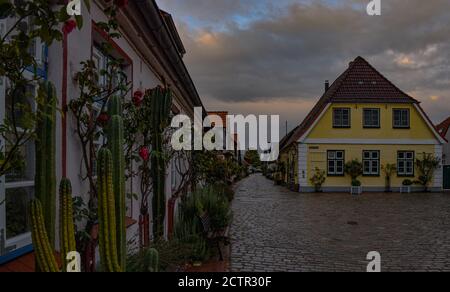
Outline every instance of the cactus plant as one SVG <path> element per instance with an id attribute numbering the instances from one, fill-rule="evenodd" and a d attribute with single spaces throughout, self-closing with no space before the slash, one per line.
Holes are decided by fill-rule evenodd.
<path id="1" fill-rule="evenodd" d="M 36 127 L 36 134 L 37 138 L 35 143 L 36 159 L 36 173 L 35 177 L 36 191 L 36 198 L 42 203 L 45 226 L 46 231 L 49 237 L 50 245 L 54 248 L 55 244 L 56 190 L 55 154 L 56 106 L 56 89 L 52 83 L 47 81 L 40 84 L 38 95 L 38 109 L 37 113 L 38 121 Z"/>
<path id="2" fill-rule="evenodd" d="M 164 222 L 166 205 L 165 202 L 165 189 L 166 167 L 163 151 L 164 130 L 168 127 L 170 120 L 170 116 L 172 104 L 172 91 L 158 86 L 151 91 L 151 107 L 152 111 L 151 115 L 152 123 L 152 149 L 153 151 L 151 161 L 151 172 L 153 184 L 153 228 L 154 238 L 157 239 L 163 237 L 164 233 Z"/>
<path id="3" fill-rule="evenodd" d="M 31 224 L 32 232 L 32 240 L 33 240 L 36 259 L 37 266 L 41 272 L 58 272 L 59 270 L 47 232 L 45 226 L 45 222 L 41 203 L 37 198 L 30 203 Z"/>
<path id="4" fill-rule="evenodd" d="M 63 271 L 65 271 L 68 263 L 66 258 L 68 253 L 76 250 L 75 231 L 73 219 L 72 192 L 71 182 L 67 179 L 63 178 L 60 184 L 60 247 L 61 259 Z"/>
<path id="5" fill-rule="evenodd" d="M 156 249 L 152 248 L 151 248 L 146 251 L 144 262 L 145 261 L 144 266 L 145 264 L 146 270 L 147 268 L 146 272 L 159 272 L 159 253 Z"/>
<path id="6" fill-rule="evenodd" d="M 112 116 L 112 117 L 108 132 L 108 147 L 112 154 L 113 172 L 113 188 L 115 199 L 116 231 L 117 235 L 118 255 L 120 266 L 125 268 L 126 254 L 126 236 L 125 215 L 126 211 L 125 196 L 125 160 L 123 148 L 124 137 L 123 126 L 123 121 L 121 117 L 117 115 Z"/>
<path id="7" fill-rule="evenodd" d="M 100 258 L 104 273 L 105 272 L 121 272 L 122 268 L 119 263 L 117 244 L 117 229 L 115 197 L 113 183 L 113 168 L 112 155 L 110 150 L 106 148 L 102 148 L 98 154 L 98 172 L 98 205 L 99 228 L 99 240 Z"/>

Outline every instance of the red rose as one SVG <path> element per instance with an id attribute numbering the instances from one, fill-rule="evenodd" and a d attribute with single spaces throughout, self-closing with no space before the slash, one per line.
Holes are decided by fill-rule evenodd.
<path id="1" fill-rule="evenodd" d="M 106 126 L 109 121 L 109 115 L 106 113 L 102 113 L 98 116 L 97 121 L 97 123 L 101 126 L 103 127 Z"/>
<path id="2" fill-rule="evenodd" d="M 133 102 L 136 107 L 140 107 L 142 103 L 143 99 L 143 93 L 140 91 L 136 91 L 134 94 L 133 98 Z"/>
<path id="3" fill-rule="evenodd" d="M 148 161 L 150 154 L 150 153 L 147 147 L 141 147 L 140 152 L 139 150 L 139 155 L 144 161 Z"/>
<path id="4" fill-rule="evenodd" d="M 69 34 L 76 28 L 77 24 L 75 20 L 71 19 L 67 21 L 66 21 L 63 27 L 63 33 L 68 34 Z"/>
<path id="5" fill-rule="evenodd" d="M 116 4 L 118 8 L 123 8 L 128 5 L 128 2 L 130 1 L 126 0 L 115 0 L 115 4 Z"/>

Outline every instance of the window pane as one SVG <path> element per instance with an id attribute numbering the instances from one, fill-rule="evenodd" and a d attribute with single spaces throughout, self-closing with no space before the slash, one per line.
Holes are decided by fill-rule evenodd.
<path id="1" fill-rule="evenodd" d="M 328 153 L 328 159 L 335 159 L 336 155 L 336 152 L 332 151 L 331 151 L 329 152 Z"/>
<path id="2" fill-rule="evenodd" d="M 14 168 L 8 173 L 6 174 L 5 178 L 6 182 L 34 181 L 35 172 L 34 151 L 34 141 L 29 141 L 28 143 L 19 148 L 19 153 L 22 159 L 22 162 Z"/>
<path id="3" fill-rule="evenodd" d="M 13 238 L 19 235 L 29 232 L 30 230 L 28 222 L 28 204 L 34 195 L 34 187 L 24 188 L 6 189 L 6 238 L 8 239 Z"/>
<path id="4" fill-rule="evenodd" d="M 341 151 L 337 151 L 339 152 L 336 152 L 336 158 L 339 159 L 343 159 L 344 155 L 345 154 Z"/>

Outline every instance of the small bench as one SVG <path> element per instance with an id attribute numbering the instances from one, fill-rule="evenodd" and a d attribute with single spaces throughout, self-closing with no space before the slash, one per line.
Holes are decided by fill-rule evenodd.
<path id="1" fill-rule="evenodd" d="M 205 215 L 199 216 L 199 218 L 202 224 L 204 236 L 208 240 L 211 245 L 215 245 L 217 246 L 220 258 L 220 261 L 223 261 L 223 255 L 221 247 L 221 243 L 222 243 L 226 246 L 230 245 L 229 234 L 229 226 L 222 230 L 218 231 L 216 231 L 211 229 L 211 222 L 210 217 L 207 213 L 203 214 Z"/>

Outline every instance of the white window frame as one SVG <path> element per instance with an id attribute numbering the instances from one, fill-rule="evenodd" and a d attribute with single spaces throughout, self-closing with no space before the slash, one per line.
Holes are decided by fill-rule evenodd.
<path id="1" fill-rule="evenodd" d="M 351 108 L 333 108 L 333 114 L 332 118 L 333 128 L 351 128 Z M 348 115 L 348 124 L 344 124 L 344 113 L 345 111 Z M 338 117 L 340 119 L 339 124 L 337 121 Z M 340 116 L 337 115 L 340 114 Z"/>
<path id="2" fill-rule="evenodd" d="M 345 151 L 341 150 L 331 150 L 327 151 L 327 172 L 328 176 L 343 176 L 345 173 Z M 342 168 L 342 171 L 338 171 L 338 168 Z M 338 165 L 341 164 L 341 166 Z"/>
<path id="3" fill-rule="evenodd" d="M 399 151 L 397 154 L 397 168 L 398 176 L 403 177 L 413 177 L 415 174 L 415 152 L 413 151 Z M 412 169 L 409 172 L 408 169 Z M 400 165 L 403 164 L 403 166 Z"/>
<path id="4" fill-rule="evenodd" d="M 381 112 L 379 108 L 367 108 L 363 109 L 363 127 L 366 128 L 380 128 L 381 126 Z M 367 124 L 367 114 L 370 114 L 370 124 Z M 374 116 L 372 116 L 376 113 L 377 120 L 377 124 L 373 123 L 374 121 Z"/>
<path id="5" fill-rule="evenodd" d="M 409 129 L 411 125 L 411 113 L 410 109 L 403 108 L 396 108 L 398 109 L 393 109 L 393 125 L 394 129 Z M 396 112 L 400 112 L 400 125 L 396 124 Z M 407 125 L 402 124 L 402 123 L 404 116 L 405 112 L 406 113 L 407 123 Z"/>
<path id="6" fill-rule="evenodd" d="M 380 176 L 380 166 L 381 152 L 377 150 L 364 150 L 363 153 L 363 160 L 362 158 L 363 164 L 363 175 L 366 176 Z M 369 170 L 367 173 L 366 169 L 366 164 L 368 164 Z M 376 168 L 376 171 L 373 170 Z M 373 155 L 376 154 L 376 156 Z"/>

